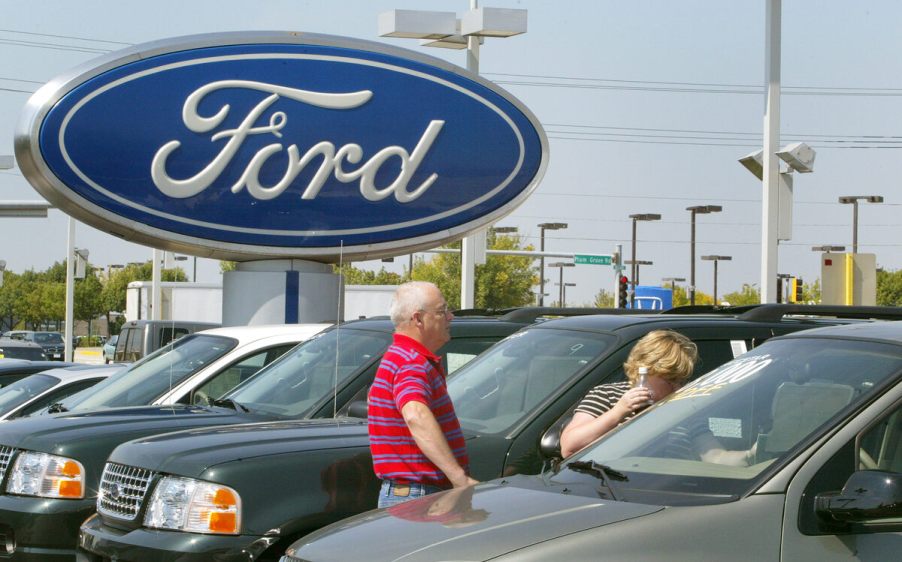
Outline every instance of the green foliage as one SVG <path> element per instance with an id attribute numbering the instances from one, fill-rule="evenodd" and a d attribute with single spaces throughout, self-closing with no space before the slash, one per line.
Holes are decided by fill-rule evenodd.
<path id="1" fill-rule="evenodd" d="M 760 303 L 760 293 L 755 285 L 753 284 L 744 283 L 740 291 L 724 294 L 721 299 L 723 301 L 729 302 L 730 305 L 735 306 L 751 305 Z"/>
<path id="2" fill-rule="evenodd" d="M 237 262 L 231 261 L 221 260 L 219 264 L 220 266 L 220 272 L 223 273 L 229 271 L 234 271 L 237 267 Z"/>
<path id="3" fill-rule="evenodd" d="M 475 308 L 504 308 L 528 305 L 535 299 L 531 288 L 539 282 L 534 260 L 529 256 L 487 255 L 486 264 L 477 266 L 475 272 L 476 287 L 475 296 Z M 440 288 L 449 304 L 453 308 L 460 308 L 460 253 L 439 253 L 428 261 L 416 260 L 413 270 L 413 279 L 433 282 Z M 497 250 L 532 250 L 533 246 L 521 247 L 519 236 L 499 235 L 490 232 L 487 241 L 487 247 Z M 451 245 L 452 248 L 460 248 L 460 242 Z"/>
<path id="4" fill-rule="evenodd" d="M 877 270 L 877 282 L 876 301 L 877 305 L 890 306 L 902 306 L 902 270 L 893 271 Z"/>
<path id="5" fill-rule="evenodd" d="M 337 273 L 341 272 L 345 285 L 400 285 L 403 281 L 402 276 L 396 273 L 386 271 L 384 267 L 377 272 L 359 269 L 349 263 L 339 268 L 333 264 L 333 271 Z"/>
<path id="6" fill-rule="evenodd" d="M 615 295 L 611 292 L 609 292 L 601 288 L 596 295 L 594 301 L 592 305 L 599 308 L 614 308 L 615 304 Z"/>

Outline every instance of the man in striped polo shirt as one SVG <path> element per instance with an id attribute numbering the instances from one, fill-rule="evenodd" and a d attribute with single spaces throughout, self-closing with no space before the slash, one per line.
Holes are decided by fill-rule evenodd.
<path id="1" fill-rule="evenodd" d="M 450 340 L 450 324 L 453 316 L 440 290 L 433 283 L 413 281 L 402 285 L 396 290 L 390 308 L 390 316 L 395 328 L 393 341 L 383 357 L 368 396 L 368 429 L 375 473 L 383 481 L 377 507 L 385 507 L 448 488 L 468 486 L 477 482 L 468 475 L 468 459 L 465 442 L 445 384 L 445 374 L 437 351 Z"/>

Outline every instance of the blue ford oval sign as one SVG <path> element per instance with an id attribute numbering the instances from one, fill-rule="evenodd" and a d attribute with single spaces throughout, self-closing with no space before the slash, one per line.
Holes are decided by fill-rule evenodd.
<path id="1" fill-rule="evenodd" d="M 327 261 L 371 258 L 433 247 L 458 238 L 511 212 L 536 187 L 547 165 L 547 140 L 537 119 L 511 95 L 491 83 L 438 59 L 372 42 L 317 35 L 277 33 L 263 35 L 243 33 L 191 37 L 144 45 L 115 53 L 48 84 L 32 96 L 21 117 L 16 139 L 16 157 L 29 182 L 54 205 L 84 222 L 127 239 L 158 247 L 219 258 L 240 260 L 293 257 Z"/>

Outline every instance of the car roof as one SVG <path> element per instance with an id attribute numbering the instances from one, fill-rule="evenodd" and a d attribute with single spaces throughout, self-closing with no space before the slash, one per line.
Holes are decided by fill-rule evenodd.
<path id="1" fill-rule="evenodd" d="M 44 370 L 77 365 L 74 363 L 68 363 L 57 361 L 32 361 L 21 359 L 11 359 L 0 359 L 0 373 L 31 372 L 43 371 Z"/>
<path id="2" fill-rule="evenodd" d="M 76 382 L 80 380 L 93 378 L 110 376 L 128 368 L 128 365 L 116 364 L 112 365 L 81 365 L 68 368 L 52 368 L 34 374 L 44 374 L 54 376 L 65 382 Z"/>
<path id="3" fill-rule="evenodd" d="M 39 348 L 43 349 L 40 345 L 31 341 L 23 340 L 19 340 L 5 337 L 0 340 L 0 345 L 8 347 L 20 347 L 35 348 Z"/>
<path id="4" fill-rule="evenodd" d="M 782 337 L 800 337 L 817 338 L 824 337 L 854 339 L 862 339 L 902 344 L 902 321 L 893 321 L 889 322 L 874 322 L 822 327 L 795 333 Z"/>
<path id="5" fill-rule="evenodd" d="M 327 323 L 317 323 L 315 324 L 295 324 L 239 326 L 214 328 L 198 332 L 196 334 L 230 337 L 236 339 L 240 342 L 249 341 L 254 341 L 268 337 L 287 335 L 296 335 L 306 339 L 332 325 Z"/>

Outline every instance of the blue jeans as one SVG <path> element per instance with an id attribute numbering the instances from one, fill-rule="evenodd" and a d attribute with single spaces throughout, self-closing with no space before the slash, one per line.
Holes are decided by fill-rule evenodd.
<path id="1" fill-rule="evenodd" d="M 442 491 L 442 488 L 433 485 L 417 483 L 413 483 L 401 485 L 389 480 L 383 480 L 377 504 L 378 508 L 385 508 L 430 494 Z"/>

